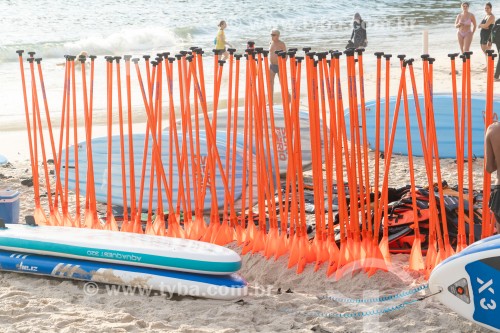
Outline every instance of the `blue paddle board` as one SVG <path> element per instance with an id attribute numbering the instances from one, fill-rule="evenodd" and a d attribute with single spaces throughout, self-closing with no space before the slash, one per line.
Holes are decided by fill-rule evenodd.
<path id="1" fill-rule="evenodd" d="M 0 270 L 5 271 L 69 279 L 128 286 L 134 288 L 123 290 L 137 291 L 151 291 L 156 290 L 168 295 L 174 294 L 217 299 L 230 299 L 239 298 L 246 295 L 248 290 L 246 281 L 237 274 L 221 275 L 208 275 L 140 267 L 58 257 L 6 251 L 0 251 Z M 87 285 L 83 288 L 88 296 L 98 292 L 98 285 L 93 285 L 91 290 Z"/>
<path id="2" fill-rule="evenodd" d="M 121 139 L 119 135 L 114 135 L 112 139 L 111 162 L 111 203 L 123 207 L 124 198 L 122 189 L 124 185 L 127 190 L 127 202 L 130 206 L 130 175 L 128 139 L 128 135 L 124 136 L 126 184 L 123 184 L 122 176 Z M 96 200 L 100 202 L 108 202 L 108 137 L 100 137 L 91 140 Z M 142 166 L 144 154 L 145 134 L 133 134 L 133 141 L 135 185 L 136 196 L 138 205 L 142 174 Z M 79 189 L 81 195 L 85 195 L 87 186 L 87 146 L 85 141 L 78 144 Z M 144 179 L 144 195 L 142 205 L 143 209 L 147 209 L 149 202 L 152 150 L 152 140 L 149 136 L 148 152 L 146 158 L 146 171 Z M 235 182 L 234 201 L 241 196 L 243 183 L 243 158 L 238 147 L 235 157 Z M 172 182 L 169 186 L 172 192 L 172 200 L 175 208 L 179 194 L 179 171 L 175 146 L 172 153 Z M 161 153 L 164 170 L 168 181 L 170 181 L 169 134 L 164 132 L 162 136 L 162 144 Z M 68 187 L 72 190 L 76 190 L 76 182 L 74 149 L 72 145 L 68 151 Z M 225 189 L 221 174 L 218 167 L 216 167 L 215 180 L 216 195 L 219 208 L 224 205 Z M 200 158 L 195 157 L 195 162 L 200 161 L 202 175 L 208 159 L 207 141 L 204 137 L 200 137 Z M 190 197 L 193 210 L 195 205 L 194 186 L 192 175 L 192 161 L 189 146 L 187 152 L 187 162 L 190 180 Z M 219 140 L 216 143 L 223 168 L 226 170 L 226 145 Z M 155 175 L 153 182 L 152 208 L 156 210 L 158 203 L 157 181 Z M 207 184 L 204 205 L 207 209 L 211 207 L 212 197 L 209 184 Z M 162 199 L 164 208 L 169 209 L 167 196 L 162 182 Z M 229 181 L 229 190 L 231 191 L 232 168 L 228 168 L 230 173 L 226 176 Z M 61 168 L 60 176 L 63 184 L 65 180 L 65 169 Z M 182 135 L 179 133 L 179 145 L 182 150 Z M 65 166 L 65 150 L 62 154 L 62 165 Z M 184 180 L 184 191 L 186 192 L 186 184 Z M 186 178 L 185 169 L 182 178 Z"/>
<path id="3" fill-rule="evenodd" d="M 285 116 L 282 105 L 273 105 L 273 115 L 275 126 L 276 152 L 272 147 L 272 137 L 271 124 L 269 110 L 267 110 L 267 121 L 269 137 L 271 157 L 273 162 L 272 167 L 272 172 L 275 173 L 274 160 L 274 155 L 277 154 L 280 174 L 282 176 L 286 175 L 288 166 L 289 146 L 287 138 Z M 301 153 L 303 169 L 309 169 L 312 164 L 312 154 L 310 128 L 309 111 L 301 109 L 298 113 L 300 132 Z M 243 148 L 244 138 L 244 133 L 245 107 L 239 107 L 237 121 L 237 145 Z M 228 117 L 228 113 L 227 109 L 222 109 L 217 111 L 217 131 L 223 132 L 224 135 L 220 136 L 220 140 L 226 141 L 226 137 Z M 205 124 L 204 115 L 200 113 L 199 117 L 200 135 L 205 136 Z M 253 131 L 254 135 L 252 152 L 256 154 L 255 137 L 255 120 L 254 118 Z M 321 145 L 323 149 L 323 124 L 320 119 L 321 133 Z M 234 114 L 231 114 L 231 133 L 233 132 L 234 120 Z M 212 123 L 213 113 L 211 112 L 207 115 Z M 264 129 L 264 121 L 261 125 L 262 134 L 265 134 Z M 266 141 L 262 140 L 264 147 L 264 151 L 266 151 Z M 194 128 L 195 117 L 193 116 L 191 120 Z M 177 126 L 178 131 L 182 120 L 179 120 Z M 164 130 L 168 130 L 167 126 Z"/>
<path id="4" fill-rule="evenodd" d="M 4 165 L 8 163 L 8 159 L 4 156 L 0 154 L 0 166 Z"/>
<path id="5" fill-rule="evenodd" d="M 439 154 L 439 158 L 456 158 L 454 111 L 453 96 L 449 94 L 434 94 L 433 101 L 433 106 Z M 464 133 L 464 158 L 468 156 L 467 150 L 468 142 L 468 131 L 470 130 L 472 135 L 472 150 L 473 156 L 484 157 L 484 113 L 486 104 L 485 96 L 473 95 L 471 99 L 472 110 L 471 115 L 472 125 L 471 130 L 467 128 L 467 119 L 465 119 L 466 129 Z M 393 149 L 393 154 L 408 155 L 404 106 L 404 102 L 402 97 L 400 104 Z M 413 95 L 408 96 L 412 150 L 413 156 L 424 156 L 419 132 L 419 128 Z M 368 101 L 366 105 L 366 123 L 367 138 L 371 149 L 375 149 L 376 145 L 376 101 Z M 384 152 L 385 100 L 382 98 L 380 109 L 380 150 Z M 396 97 L 389 99 L 389 135 L 390 135 L 396 104 Z M 424 96 L 419 96 L 419 105 L 425 132 L 425 119 Z M 500 111 L 500 101 L 493 101 L 493 112 Z M 461 119 L 462 102 L 459 94 L 458 101 L 458 109 L 459 119 Z M 346 109 L 346 127 L 349 132 L 349 110 Z M 361 111 L 359 107 L 359 121 L 361 126 Z"/>

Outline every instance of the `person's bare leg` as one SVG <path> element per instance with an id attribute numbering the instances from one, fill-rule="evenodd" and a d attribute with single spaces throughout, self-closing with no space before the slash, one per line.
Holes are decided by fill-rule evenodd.
<path id="1" fill-rule="evenodd" d="M 483 53 L 485 56 L 485 63 L 484 70 L 488 69 L 487 68 L 488 61 L 488 57 L 486 53 L 486 51 L 490 49 L 488 46 L 488 44 L 481 44 L 481 48 L 483 52 Z"/>
<path id="2" fill-rule="evenodd" d="M 500 216 L 498 216 L 495 214 L 494 214 L 496 221 L 496 234 L 500 235 Z"/>
<path id="3" fill-rule="evenodd" d="M 292 103 L 291 96 L 290 92 L 288 92 L 289 103 Z M 282 90 L 283 89 L 283 85 L 281 83 L 281 78 L 279 78 L 280 82 L 280 86 Z"/>
<path id="4" fill-rule="evenodd" d="M 461 52 L 462 54 L 464 51 L 464 39 L 461 35 L 460 32 L 457 32 L 457 36 Z"/>
<path id="5" fill-rule="evenodd" d="M 270 69 L 270 84 L 271 88 L 269 102 L 272 103 L 274 99 L 274 82 L 276 74 L 273 70 Z"/>
<path id="6" fill-rule="evenodd" d="M 468 33 L 464 38 L 464 51 L 466 52 L 470 51 L 470 46 L 472 41 L 473 35 L 472 33 Z"/>

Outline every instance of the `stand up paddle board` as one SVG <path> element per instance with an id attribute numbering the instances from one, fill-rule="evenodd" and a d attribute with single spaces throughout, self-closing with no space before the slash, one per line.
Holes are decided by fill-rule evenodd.
<path id="1" fill-rule="evenodd" d="M 455 128 L 454 117 L 454 103 L 452 94 L 433 94 L 433 107 L 439 154 L 439 158 L 456 158 Z M 466 129 L 464 133 L 464 147 L 468 147 L 468 132 L 472 133 L 472 154 L 478 157 L 484 157 L 484 134 L 485 128 L 484 121 L 486 106 L 485 96 L 473 95 L 471 99 L 472 110 L 471 114 L 472 128 L 467 128 L 468 119 L 465 119 Z M 404 101 L 401 99 L 394 141 L 393 154 L 408 155 L 404 106 Z M 423 152 L 416 113 L 415 102 L 413 95 L 408 95 L 408 105 L 412 143 L 412 155 L 417 156 L 423 156 Z M 376 148 L 376 101 L 370 101 L 366 104 L 366 123 L 367 137 L 371 150 Z M 381 124 L 380 149 L 384 152 L 384 138 L 385 100 L 382 98 L 380 109 Z M 389 100 L 389 135 L 391 130 L 397 99 L 394 97 Z M 424 97 L 420 95 L 419 100 L 420 111 L 424 128 L 426 123 L 425 116 Z M 494 118 L 498 118 L 497 114 L 500 109 L 500 101 L 493 101 Z M 462 116 L 462 102 L 459 95 L 458 104 L 459 120 Z M 346 125 L 349 132 L 349 110 L 346 108 Z M 466 148 L 464 152 L 465 159 L 468 155 Z M 360 114 L 360 127 L 361 125 L 361 109 Z"/>
<path id="2" fill-rule="evenodd" d="M 143 291 L 149 291 L 156 290 L 169 295 L 174 294 L 217 299 L 234 299 L 247 295 L 248 290 L 246 281 L 239 274 L 221 275 L 208 275 L 140 267 L 66 258 L 5 251 L 0 251 L 0 270 L 20 273 L 96 282 L 110 284 L 129 286 L 138 289 L 131 289 L 132 293 L 136 290 Z"/>
<path id="3" fill-rule="evenodd" d="M 115 134 L 112 138 L 111 163 L 111 201 L 113 205 L 123 206 L 124 201 L 123 186 L 127 187 L 127 201 L 130 206 L 130 171 L 129 162 L 128 135 L 124 135 L 126 185 L 123 184 L 122 178 L 121 137 Z M 100 137 L 91 140 L 96 200 L 100 202 L 108 202 L 108 141 L 107 137 Z M 135 184 L 136 196 L 138 205 L 142 174 L 142 167 L 144 152 L 145 134 L 133 134 L 133 143 Z M 85 195 L 87 184 L 87 147 L 86 142 L 80 142 L 78 146 L 79 187 L 81 195 Z M 172 154 L 172 183 L 168 183 L 172 193 L 172 202 L 175 208 L 179 199 L 179 171 L 176 152 L 174 147 Z M 143 209 L 148 209 L 151 177 L 152 145 L 152 140 L 149 136 L 149 143 L 145 176 L 144 181 L 144 195 L 142 205 Z M 243 158 L 238 150 L 235 157 L 236 166 L 234 175 L 235 179 L 234 201 L 241 196 L 243 183 Z M 170 182 L 170 171 L 169 134 L 164 132 L 162 138 L 161 156 L 164 169 L 168 182 Z M 68 187 L 72 190 L 76 190 L 76 175 L 75 171 L 74 146 L 71 146 L 68 151 Z M 216 196 L 219 207 L 223 207 L 225 196 L 224 184 L 218 166 L 216 166 L 215 181 Z M 203 136 L 200 140 L 200 158 L 195 157 L 195 161 L 201 161 L 200 167 L 203 176 L 208 157 L 208 149 L 206 140 Z M 192 161 L 189 147 L 188 145 L 187 162 L 190 180 L 190 197 L 193 210 L 195 206 L 194 186 L 192 175 Z M 226 170 L 226 145 L 220 141 L 216 142 L 223 169 Z M 152 208 L 156 210 L 158 203 L 157 181 L 155 175 L 153 182 Z M 209 184 L 207 183 L 204 207 L 210 208 L 213 199 Z M 162 199 L 164 208 L 169 209 L 167 196 L 162 182 Z M 230 192 L 231 186 L 232 168 L 230 166 L 228 177 Z M 61 169 L 60 175 L 63 185 L 65 180 L 65 170 Z M 182 135 L 179 133 L 179 145 L 182 150 Z M 62 165 L 65 166 L 65 150 L 62 154 Z M 183 179 L 187 178 L 185 168 L 183 174 Z M 185 179 L 184 182 L 184 192 L 187 192 Z M 186 193 L 183 197 L 187 199 Z"/>
<path id="4" fill-rule="evenodd" d="M 4 165 L 8 163 L 8 159 L 4 156 L 0 154 L 0 166 Z"/>
<path id="5" fill-rule="evenodd" d="M 63 227 L 33 226 L 18 224 L 9 224 L 7 228 L 0 229 L 0 250 L 13 251 L 36 254 L 127 265 L 218 275 L 228 274 L 238 271 L 241 266 L 241 258 L 237 253 L 224 247 L 209 243 L 185 239 L 100 230 Z"/>
<path id="6" fill-rule="evenodd" d="M 499 333 L 500 330 L 500 237 L 496 236 L 489 240 L 476 245 L 469 246 L 461 252 L 447 259 L 434 268 L 429 279 L 429 288 L 432 293 L 441 292 L 435 296 L 439 301 L 465 318 Z"/>

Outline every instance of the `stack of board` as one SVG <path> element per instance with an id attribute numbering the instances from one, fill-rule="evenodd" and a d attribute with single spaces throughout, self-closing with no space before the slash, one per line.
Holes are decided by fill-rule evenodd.
<path id="1" fill-rule="evenodd" d="M 433 94 L 433 107 L 439 154 L 439 158 L 456 158 L 456 151 L 454 105 L 454 100 L 452 94 Z M 471 128 L 467 127 L 468 121 L 465 116 L 465 131 L 462 138 L 466 149 L 463 154 L 467 157 L 468 136 L 470 131 L 472 138 L 472 154 L 478 157 L 484 157 L 484 140 L 485 124 L 484 120 L 486 105 L 485 96 L 477 95 L 471 95 Z M 415 102 L 413 95 L 408 95 L 408 104 L 412 150 L 412 156 L 423 156 L 422 146 L 419 131 Z M 403 99 L 401 99 L 396 127 L 393 150 L 393 154 L 408 155 L 404 105 Z M 368 101 L 365 105 L 367 139 L 371 150 L 376 148 L 376 121 L 377 117 L 376 101 Z M 387 104 L 383 98 L 380 102 L 380 151 L 384 152 L 385 109 Z M 389 136 L 391 132 L 397 101 L 396 96 L 389 99 Z M 424 97 L 419 95 L 418 100 L 424 128 L 426 123 L 425 117 Z M 500 109 L 500 101 L 493 101 L 494 120 L 498 118 L 497 113 Z M 457 106 L 460 121 L 462 118 L 462 100 L 459 94 Z M 349 131 L 349 110 L 347 109 L 345 114 L 347 131 Z M 359 108 L 359 121 L 361 127 L 361 108 Z"/>
<path id="2" fill-rule="evenodd" d="M 130 189 L 129 138 L 127 134 L 123 137 L 124 149 L 126 184 L 123 184 L 122 175 L 122 167 L 121 138 L 119 134 L 111 137 L 111 201 L 113 205 L 123 206 L 124 200 L 123 185 L 126 189 L 127 205 L 131 205 Z M 138 205 L 142 179 L 144 181 L 144 194 L 142 204 L 143 209 L 147 209 L 150 201 L 150 196 L 152 149 L 153 145 L 151 135 L 148 139 L 148 152 L 146 156 L 146 170 L 144 180 L 142 177 L 142 169 L 146 134 L 133 134 L 133 147 L 135 191 Z M 108 137 L 99 137 L 91 140 L 92 153 L 96 200 L 100 202 L 108 202 Z M 179 171 L 176 150 L 174 144 L 172 154 L 172 174 L 170 174 L 170 160 L 169 133 L 163 132 L 162 137 L 161 156 L 164 169 L 172 195 L 172 202 L 175 208 L 178 201 L 179 189 Z M 87 170 L 88 166 L 87 153 L 87 145 L 85 141 L 78 144 L 78 179 L 80 194 L 85 195 L 87 187 Z M 235 180 L 234 199 L 240 198 L 242 192 L 243 164 L 243 158 L 238 150 L 235 155 L 236 166 L 234 176 Z M 68 189 L 76 190 L 75 154 L 73 145 L 68 150 Z M 219 208 L 224 205 L 225 189 L 221 174 L 218 167 L 216 167 L 215 180 L 216 195 Z M 191 202 L 193 209 L 195 204 L 194 185 L 192 177 L 192 162 L 189 144 L 187 150 L 187 162 L 190 180 L 190 194 Z M 201 171 L 203 172 L 208 156 L 207 140 L 203 136 L 200 140 Z M 219 140 L 216 142 L 223 169 L 226 170 L 226 145 Z M 153 209 L 157 209 L 158 203 L 156 172 L 153 181 L 153 194 L 151 200 Z M 213 200 L 209 185 L 207 185 L 204 207 L 210 208 Z M 162 195 L 163 207 L 168 208 L 168 202 L 165 188 L 162 187 Z M 230 173 L 226 176 L 229 181 L 229 190 L 231 191 L 232 168 L 228 168 Z M 66 179 L 64 168 L 61 168 L 60 177 L 63 185 Z M 66 165 L 66 149 L 62 154 L 62 166 Z M 179 149 L 182 149 L 182 135 L 178 134 Z M 186 199 L 186 184 L 184 180 L 184 194 Z M 184 169 L 183 179 L 187 176 Z"/>
<path id="3" fill-rule="evenodd" d="M 472 244 L 461 252 L 445 260 L 433 270 L 429 279 L 429 288 L 432 293 L 441 292 L 435 296 L 440 302 L 467 319 L 496 332 L 500 332 L 500 235 L 495 235 Z"/>
<path id="4" fill-rule="evenodd" d="M 123 206 L 124 201 L 123 186 L 127 189 L 127 204 L 130 205 L 130 176 L 128 135 L 123 135 L 124 148 L 126 184 L 123 185 L 122 177 L 121 136 L 113 135 L 111 141 L 111 182 L 112 188 L 110 197 L 112 205 Z M 96 200 L 100 202 L 108 202 L 108 141 L 107 137 L 99 137 L 91 140 Z M 244 187 L 248 186 L 248 176 L 247 183 L 243 185 L 243 167 L 244 155 L 243 151 L 245 139 L 244 132 L 245 107 L 238 108 L 234 182 L 234 201 L 241 197 Z M 274 117 L 278 159 L 279 168 L 281 176 L 286 175 L 288 166 L 288 147 L 283 108 L 279 106 L 274 106 Z M 308 112 L 303 110 L 298 112 L 300 128 L 300 136 L 302 165 L 305 170 L 312 165 L 312 155 Z M 136 196 L 138 204 L 142 176 L 141 172 L 144 153 L 145 134 L 133 134 L 133 148 Z M 227 110 L 219 110 L 217 114 L 216 143 L 218 152 L 224 169 L 226 169 L 226 155 L 228 148 L 226 128 L 227 128 Z M 78 144 L 78 152 L 79 184 L 80 194 L 85 195 L 87 186 L 87 145 L 84 140 Z M 148 153 L 146 157 L 146 172 L 144 182 L 144 195 L 142 203 L 143 209 L 147 209 L 149 202 L 152 149 L 152 140 L 149 136 Z M 161 147 L 162 162 L 168 181 L 170 176 L 169 170 L 170 160 L 170 134 L 167 126 L 162 134 Z M 175 144 L 172 153 L 173 170 L 171 187 L 173 206 L 177 205 L 179 190 L 179 174 Z M 204 166 L 208 155 L 208 142 L 206 136 L 204 116 L 199 114 L 199 142 L 202 165 Z M 68 189 L 76 190 L 75 156 L 74 145 L 68 148 Z M 216 179 L 216 195 L 219 209 L 224 206 L 225 191 L 221 175 L 217 166 Z M 157 184 L 154 178 L 151 202 L 153 210 L 158 206 Z M 209 188 L 207 187 L 204 207 L 209 210 L 213 199 Z M 179 149 L 182 149 L 183 139 L 179 121 L 177 126 Z M 193 182 L 190 174 L 191 207 L 194 207 Z M 169 208 L 165 188 L 162 192 L 163 207 Z M 189 144 L 187 150 L 188 167 L 191 171 L 192 163 Z M 256 179 L 256 156 L 252 160 L 253 179 Z M 64 185 L 66 179 L 65 170 L 61 168 L 60 177 Z M 66 149 L 61 156 L 63 167 L 66 163 Z M 273 151 L 271 148 L 272 172 L 275 172 Z M 230 159 L 228 179 L 233 178 Z M 229 142 L 230 157 L 232 157 L 233 142 Z M 254 138 L 252 153 L 256 153 L 255 142 Z M 209 113 L 209 120 L 213 119 L 213 113 Z M 234 127 L 234 116 L 230 127 Z M 264 139 L 264 150 L 266 148 Z"/>
<path id="5" fill-rule="evenodd" d="M 65 278 L 103 283 L 140 287 L 145 289 L 178 294 L 218 299 L 234 299 L 247 294 L 247 282 L 235 273 L 241 268 L 241 257 L 232 250 L 217 245 L 192 240 L 100 230 L 59 227 L 33 226 L 18 224 L 10 224 L 5 228 L 0 228 L 0 270 Z"/>

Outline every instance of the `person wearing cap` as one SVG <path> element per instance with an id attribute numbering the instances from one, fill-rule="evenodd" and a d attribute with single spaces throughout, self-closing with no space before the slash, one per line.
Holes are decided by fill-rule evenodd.
<path id="1" fill-rule="evenodd" d="M 269 52 L 270 62 L 270 78 L 271 92 L 270 96 L 273 96 L 274 90 L 274 81 L 276 74 L 279 74 L 278 57 L 275 51 L 286 51 L 286 46 L 284 42 L 280 40 L 280 31 L 276 29 L 271 29 L 271 39 Z"/>

